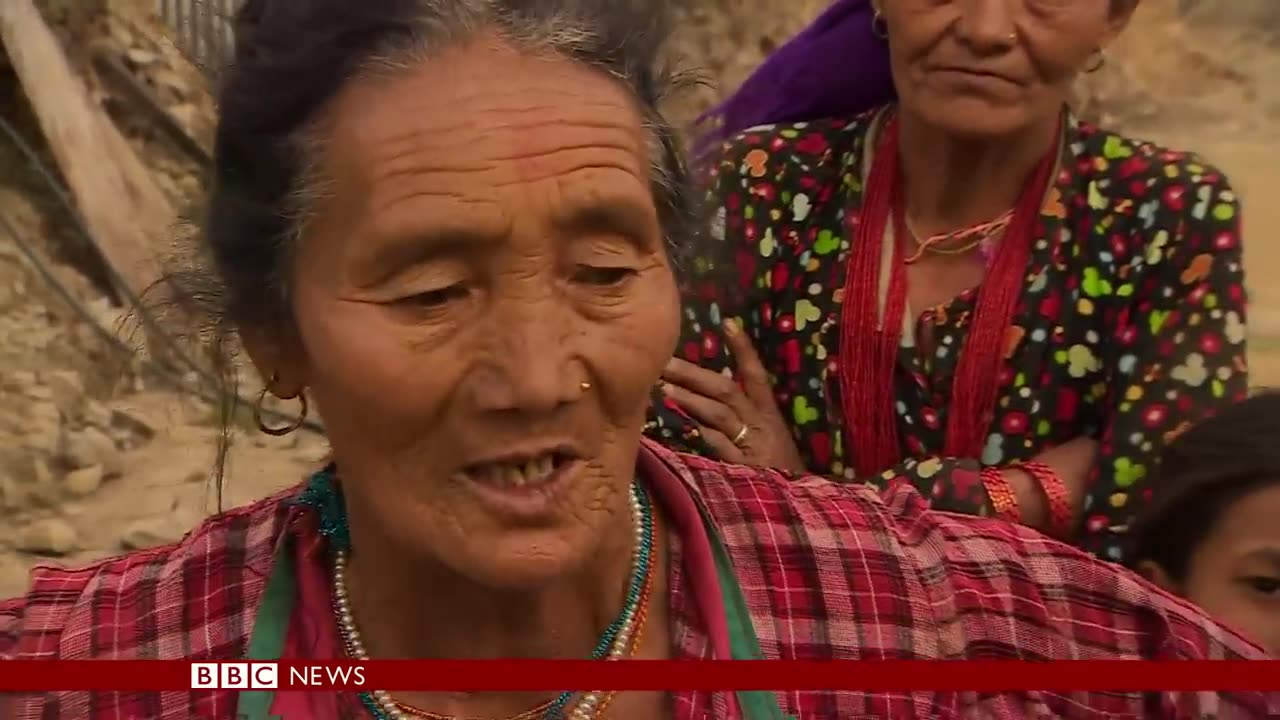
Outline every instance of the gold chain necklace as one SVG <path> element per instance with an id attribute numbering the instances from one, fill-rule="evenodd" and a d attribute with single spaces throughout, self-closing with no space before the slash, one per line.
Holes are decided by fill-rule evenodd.
<path id="1" fill-rule="evenodd" d="M 916 231 L 910 218 L 904 217 L 904 224 L 908 232 L 917 244 L 916 251 L 903 261 L 907 264 L 913 264 L 927 253 L 952 256 L 965 254 L 977 248 L 1004 230 L 1012 220 L 1013 211 L 1010 210 L 993 220 L 956 231 L 934 235 L 922 240 L 920 234 Z M 943 247 L 944 242 L 970 240 L 960 246 Z"/>

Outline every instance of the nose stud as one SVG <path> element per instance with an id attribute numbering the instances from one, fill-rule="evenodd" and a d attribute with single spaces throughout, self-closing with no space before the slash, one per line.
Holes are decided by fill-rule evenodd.
<path id="1" fill-rule="evenodd" d="M 591 383 L 583 380 L 580 384 L 580 388 L 585 391 L 591 389 L 592 385 Z"/>

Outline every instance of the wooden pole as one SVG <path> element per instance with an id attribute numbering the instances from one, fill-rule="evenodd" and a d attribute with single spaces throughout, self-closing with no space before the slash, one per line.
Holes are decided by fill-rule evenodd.
<path id="1" fill-rule="evenodd" d="M 102 109 L 90 97 L 83 82 L 77 76 L 51 29 L 31 0 L 0 0 L 0 39 L 68 186 L 104 260 L 122 277 L 128 291 L 138 296 L 162 276 L 158 249 L 167 247 L 177 215 L 135 152 Z"/>

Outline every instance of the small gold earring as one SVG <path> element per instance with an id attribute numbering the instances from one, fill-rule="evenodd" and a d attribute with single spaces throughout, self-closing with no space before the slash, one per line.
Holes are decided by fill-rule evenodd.
<path id="1" fill-rule="evenodd" d="M 888 27 L 879 9 L 874 9 L 872 21 L 872 29 L 873 33 L 877 38 L 884 39 L 889 39 Z"/>
<path id="2" fill-rule="evenodd" d="M 292 398 L 281 398 L 298 400 L 300 405 L 298 414 L 286 424 L 281 426 L 271 426 L 266 423 L 264 416 L 266 412 L 264 406 L 268 392 L 279 382 L 279 373 L 273 373 L 271 377 L 261 390 L 252 409 L 253 418 L 260 432 L 270 436 L 277 437 L 285 436 L 299 429 L 306 421 L 309 409 L 305 392 L 300 392 Z"/>
<path id="3" fill-rule="evenodd" d="M 580 388 L 585 391 L 591 389 L 592 385 L 591 383 L 583 380 L 580 384 Z"/>

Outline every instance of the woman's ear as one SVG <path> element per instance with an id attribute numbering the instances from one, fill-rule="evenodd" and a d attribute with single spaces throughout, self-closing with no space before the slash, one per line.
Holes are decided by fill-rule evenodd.
<path id="1" fill-rule="evenodd" d="M 1172 593 L 1178 594 L 1181 590 L 1165 570 L 1160 565 L 1153 561 L 1149 560 L 1142 560 L 1137 565 L 1135 569 L 1143 578 L 1162 589 Z"/>
<path id="2" fill-rule="evenodd" d="M 276 334 L 256 330 L 241 332 L 242 345 L 259 374 L 267 384 L 267 391 L 281 399 L 291 399 L 300 395 L 306 386 L 300 343 L 283 341 Z"/>

